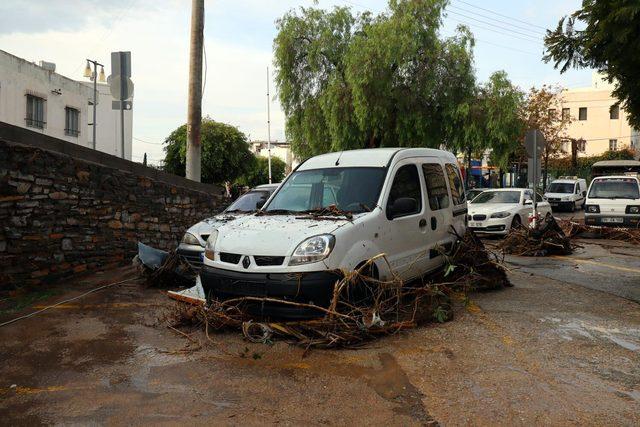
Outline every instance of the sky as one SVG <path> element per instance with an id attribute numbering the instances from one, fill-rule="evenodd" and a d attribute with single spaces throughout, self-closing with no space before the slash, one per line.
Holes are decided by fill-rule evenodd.
<path id="1" fill-rule="evenodd" d="M 45 60 L 56 63 L 58 73 L 82 81 L 86 57 L 109 65 L 111 51 L 132 51 L 132 79 L 134 83 L 133 160 L 140 161 L 145 152 L 152 163 L 159 163 L 163 158 L 162 142 L 176 128 L 186 122 L 188 82 L 190 0 L 1 0 L 0 5 L 0 49 L 31 61 Z M 206 83 L 203 98 L 203 115 L 236 126 L 252 140 L 267 140 L 267 67 L 272 67 L 272 51 L 277 19 L 291 9 L 313 6 L 324 8 L 346 6 L 357 12 L 368 10 L 378 14 L 386 9 L 387 0 L 205 0 L 205 21 Z M 571 13 L 580 7 L 581 0 L 451 0 L 441 31 L 443 36 L 452 35 L 459 24 L 468 25 L 476 38 L 474 54 L 477 79 L 484 82 L 493 71 L 505 70 L 513 82 L 524 89 L 545 84 L 560 84 L 566 87 L 588 86 L 591 81 L 591 70 L 575 70 L 562 74 L 542 61 L 544 28 L 554 28 L 561 17 Z M 285 140 L 284 114 L 278 104 L 277 91 L 271 78 L 271 140 Z M 110 74 L 110 64 L 104 72 Z"/>

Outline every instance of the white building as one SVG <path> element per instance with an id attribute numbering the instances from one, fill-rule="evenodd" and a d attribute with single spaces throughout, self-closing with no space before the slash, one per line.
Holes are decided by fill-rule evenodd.
<path id="1" fill-rule="evenodd" d="M 0 121 L 87 147 L 93 148 L 92 132 L 93 110 L 93 82 L 80 82 L 55 73 L 55 64 L 42 61 L 37 65 L 0 50 Z M 112 98 L 107 84 L 98 84 L 97 121 L 96 134 L 96 149 L 121 158 L 120 115 L 119 110 L 111 110 Z M 125 114 L 125 158 L 131 160 L 133 110 L 127 110 Z"/>
<path id="2" fill-rule="evenodd" d="M 272 157 L 279 157 L 286 165 L 285 173 L 288 173 L 299 164 L 299 160 L 294 155 L 291 149 L 291 146 L 289 142 L 277 141 L 271 141 L 271 153 Z M 267 157 L 268 155 L 268 141 L 251 141 L 251 151 L 256 155 Z"/>

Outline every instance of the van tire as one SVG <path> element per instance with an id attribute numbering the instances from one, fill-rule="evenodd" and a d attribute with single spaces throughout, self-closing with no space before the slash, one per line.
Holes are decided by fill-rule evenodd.
<path id="1" fill-rule="evenodd" d="M 571 212 L 575 212 L 576 210 L 576 205 L 575 200 L 572 204 L 571 208 Z"/>
<path id="2" fill-rule="evenodd" d="M 361 277 L 370 277 L 378 281 L 379 278 L 379 272 L 377 266 L 373 263 L 360 271 L 360 276 L 355 278 L 356 282 L 350 284 L 347 293 L 347 298 L 350 303 L 356 306 L 364 306 L 371 305 L 378 288 L 378 284 L 364 281 Z M 367 261 L 363 261 L 358 264 L 354 270 L 360 269 Z"/>

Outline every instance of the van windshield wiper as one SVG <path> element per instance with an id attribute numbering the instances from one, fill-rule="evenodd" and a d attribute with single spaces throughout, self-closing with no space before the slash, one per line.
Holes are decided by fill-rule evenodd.
<path id="1" fill-rule="evenodd" d="M 259 211 L 255 214 L 259 216 L 262 215 L 278 215 L 295 214 L 300 213 L 299 211 L 295 211 L 284 209 L 271 209 L 266 211 L 262 210 Z"/>

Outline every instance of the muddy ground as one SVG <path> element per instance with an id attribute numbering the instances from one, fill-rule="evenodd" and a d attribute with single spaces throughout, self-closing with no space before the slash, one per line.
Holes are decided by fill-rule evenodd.
<path id="1" fill-rule="evenodd" d="M 215 334 L 210 343 L 202 332 L 192 335 L 204 346 L 195 352 L 184 349 L 198 347 L 158 319 L 175 304 L 157 290 L 130 284 L 109 288 L 0 329 L 0 418 L 5 425 L 66 424 L 191 424 L 378 425 L 472 424 L 479 425 L 583 424 L 640 425 L 640 304 L 610 293 L 621 282 L 627 288 L 640 288 L 640 259 L 637 248 L 622 247 L 616 242 L 589 243 L 569 259 L 540 260 L 509 258 L 514 288 L 471 295 L 471 305 L 458 305 L 453 322 L 423 327 L 377 341 L 362 350 L 313 351 L 303 358 L 303 350 L 283 343 L 268 345 L 246 343 L 237 333 Z M 65 285 L 65 291 L 26 309 L 24 313 L 134 274 L 127 268 L 85 278 L 77 283 Z M 577 261 L 598 253 L 605 266 Z M 609 279 L 602 291 L 597 289 L 603 278 Z"/>

